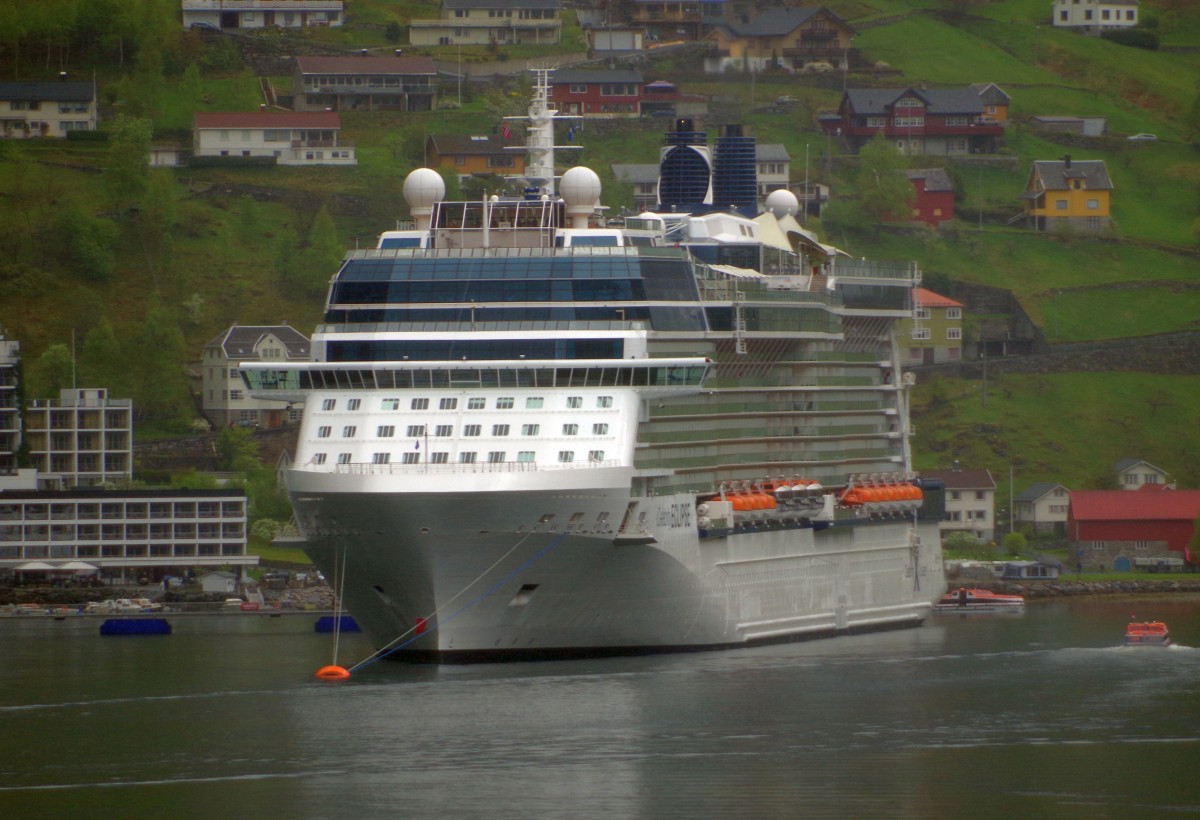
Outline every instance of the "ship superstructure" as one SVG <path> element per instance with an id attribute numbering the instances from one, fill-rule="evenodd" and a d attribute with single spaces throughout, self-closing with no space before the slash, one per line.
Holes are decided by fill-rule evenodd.
<path id="1" fill-rule="evenodd" d="M 599 179 L 587 168 L 573 168 L 561 177 L 560 197 L 445 203 L 440 176 L 425 168 L 413 172 L 403 186 L 417 227 L 383 234 L 377 248 L 349 252 L 331 285 L 324 324 L 313 334 L 311 363 L 246 366 L 244 376 L 254 395 L 306 403 L 289 489 L 306 551 L 344 593 L 345 604 L 379 647 L 398 656 L 450 661 L 719 648 L 919 624 L 945 590 L 937 533 L 941 492 L 909 469 L 907 390 L 893 325 L 910 314 L 917 268 L 853 260 L 821 242 L 795 221 L 795 197 L 773 193 L 766 212 L 751 219 L 737 212 L 643 214 L 615 227 L 599 220 Z M 684 121 L 675 128 L 694 146 L 698 134 Z"/>

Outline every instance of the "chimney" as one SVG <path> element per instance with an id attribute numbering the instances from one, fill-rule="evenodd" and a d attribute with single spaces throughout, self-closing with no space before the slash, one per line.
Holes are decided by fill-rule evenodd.
<path id="1" fill-rule="evenodd" d="M 394 56 L 398 58 L 402 56 L 403 49 L 398 48 L 394 50 Z"/>
<path id="2" fill-rule="evenodd" d="M 1068 154 L 1063 156 L 1064 169 L 1071 169 L 1071 156 Z"/>
<path id="3" fill-rule="evenodd" d="M 364 48 L 360 50 L 360 55 L 364 57 L 368 56 L 368 50 Z"/>
<path id="4" fill-rule="evenodd" d="M 953 472 L 961 472 L 961 465 L 959 460 L 953 460 Z"/>

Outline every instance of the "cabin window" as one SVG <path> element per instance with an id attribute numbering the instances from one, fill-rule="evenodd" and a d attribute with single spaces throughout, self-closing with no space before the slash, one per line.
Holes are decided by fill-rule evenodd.
<path id="1" fill-rule="evenodd" d="M 567 436 L 573 436 L 578 434 L 578 424 L 564 424 L 562 430 L 562 435 Z"/>
<path id="2" fill-rule="evenodd" d="M 331 432 L 331 426 L 322 426 L 318 428 L 318 432 L 317 434 L 319 438 L 326 438 L 330 436 Z"/>
<path id="3" fill-rule="evenodd" d="M 512 409 L 514 406 L 514 398 L 510 397 L 499 397 L 496 401 L 496 409 Z"/>
<path id="4" fill-rule="evenodd" d="M 598 423 L 593 425 L 593 435 L 607 435 L 608 431 L 609 425 L 605 423 Z"/>
<path id="5" fill-rule="evenodd" d="M 574 461 L 574 451 L 559 451 L 558 456 L 558 461 L 561 463 L 570 463 Z"/>
<path id="6" fill-rule="evenodd" d="M 377 428 L 377 437 L 394 437 L 395 429 L 394 425 L 382 425 Z"/>
<path id="7" fill-rule="evenodd" d="M 348 400 L 348 410 L 353 411 L 358 410 L 361 405 L 361 400 L 357 398 Z"/>
<path id="8" fill-rule="evenodd" d="M 611 408 L 613 405 L 613 397 L 609 396 L 601 396 L 597 398 L 596 406 L 599 408 Z"/>
<path id="9" fill-rule="evenodd" d="M 501 437 L 508 436 L 510 431 L 510 426 L 507 424 L 497 424 L 492 426 L 492 435 L 495 437 Z"/>
<path id="10" fill-rule="evenodd" d="M 439 409 L 444 410 L 452 410 L 457 408 L 457 398 L 442 398 L 439 403 Z"/>
<path id="11" fill-rule="evenodd" d="M 481 435 L 482 426 L 478 424 L 471 424 L 463 426 L 463 437 L 476 437 Z"/>
<path id="12" fill-rule="evenodd" d="M 575 396 L 573 397 L 568 397 L 567 402 L 567 407 L 573 409 L 582 408 L 582 397 Z"/>
<path id="13" fill-rule="evenodd" d="M 324 411 L 333 411 L 336 407 L 336 399 L 327 399 L 323 400 L 321 409 Z"/>
<path id="14" fill-rule="evenodd" d="M 530 397 L 526 399 L 526 409 L 542 409 L 545 400 L 541 397 Z"/>
<path id="15" fill-rule="evenodd" d="M 344 426 L 342 433 L 342 437 L 347 438 L 353 438 L 356 434 L 356 426 Z"/>
<path id="16" fill-rule="evenodd" d="M 408 425 L 406 434 L 410 437 L 420 437 L 425 435 L 426 431 L 426 425 Z"/>
<path id="17" fill-rule="evenodd" d="M 487 399 L 480 397 L 468 399 L 467 408 L 469 410 L 478 410 L 485 409 Z"/>
<path id="18" fill-rule="evenodd" d="M 415 410 L 424 410 L 429 408 L 429 398 L 413 398 L 410 403 L 410 409 Z"/>
<path id="19" fill-rule="evenodd" d="M 459 455 L 459 463 L 475 463 L 477 459 L 477 453 L 472 451 L 462 452 Z"/>
<path id="20" fill-rule="evenodd" d="M 540 425 L 536 424 L 526 424 L 522 426 L 522 436 L 535 436 L 539 434 Z"/>

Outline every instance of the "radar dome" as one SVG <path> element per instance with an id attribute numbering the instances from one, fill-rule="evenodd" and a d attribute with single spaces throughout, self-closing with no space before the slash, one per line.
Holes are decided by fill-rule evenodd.
<path id="1" fill-rule="evenodd" d="M 787 215 L 794 215 L 799 209 L 799 203 L 797 197 L 790 191 L 786 189 L 777 189 L 768 195 L 765 202 L 766 207 L 777 219 Z"/>
<path id="2" fill-rule="evenodd" d="M 445 183 L 440 174 L 430 168 L 418 168 L 411 172 L 406 178 L 403 184 L 403 195 L 411 209 L 428 209 L 445 197 Z"/>
<path id="3" fill-rule="evenodd" d="M 589 210 L 599 203 L 601 191 L 601 183 L 597 174 L 589 168 L 577 166 L 566 171 L 561 177 L 559 188 L 562 197 L 568 208 L 575 207 L 585 207 Z"/>

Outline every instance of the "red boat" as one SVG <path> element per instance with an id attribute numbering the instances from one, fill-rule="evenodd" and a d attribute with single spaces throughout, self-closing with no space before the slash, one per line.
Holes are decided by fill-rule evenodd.
<path id="1" fill-rule="evenodd" d="M 1019 595 L 1000 594 L 988 589 L 976 588 L 960 588 L 947 592 L 932 609 L 936 612 L 1023 612 L 1024 598 Z"/>
<path id="2" fill-rule="evenodd" d="M 1124 645 L 1149 646 L 1169 646 L 1170 640 L 1166 624 L 1158 621 L 1151 621 L 1147 622 L 1131 622 L 1127 627 L 1124 638 Z"/>

